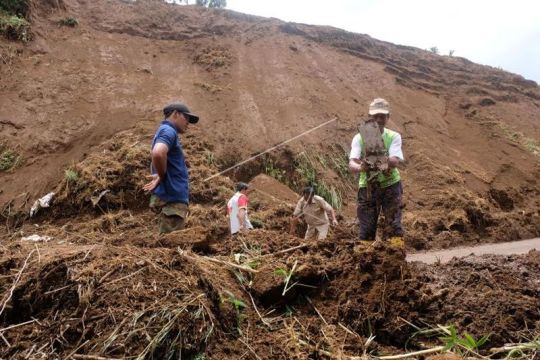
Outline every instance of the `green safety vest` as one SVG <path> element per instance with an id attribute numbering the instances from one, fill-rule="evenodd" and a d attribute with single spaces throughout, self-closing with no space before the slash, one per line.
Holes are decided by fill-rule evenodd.
<path id="1" fill-rule="evenodd" d="M 381 188 L 385 188 L 390 186 L 400 181 L 400 175 L 398 169 L 394 167 L 387 176 L 382 173 L 379 173 L 376 180 Z M 383 141 L 387 157 L 389 154 L 389 149 L 394 137 L 398 135 L 398 133 L 389 129 L 385 128 L 382 135 Z M 359 187 L 363 188 L 367 187 L 367 172 L 361 172 L 359 178 Z M 363 149 L 363 141 L 361 135 L 359 135 L 361 149 L 361 153 L 365 153 L 365 149 Z"/>

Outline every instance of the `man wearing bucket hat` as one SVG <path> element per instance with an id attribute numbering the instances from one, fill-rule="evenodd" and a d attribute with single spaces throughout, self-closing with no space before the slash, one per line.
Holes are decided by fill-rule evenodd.
<path id="1" fill-rule="evenodd" d="M 184 228 L 188 213 L 189 197 L 189 175 L 179 136 L 187 131 L 189 124 L 196 124 L 200 118 L 191 112 L 186 105 L 180 102 L 173 102 L 163 108 L 164 118 L 156 132 L 152 143 L 151 158 L 152 158 L 150 182 L 143 186 L 143 191 L 151 192 L 150 207 L 160 214 L 159 233 L 167 233 Z"/>
<path id="2" fill-rule="evenodd" d="M 402 143 L 400 134 L 385 127 L 390 117 L 390 107 L 388 102 L 380 97 L 373 100 L 369 106 L 369 121 L 376 123 L 380 131 L 386 154 L 384 161 L 377 169 L 371 169 L 372 165 L 366 159 L 366 151 L 362 137 L 360 133 L 356 134 L 352 140 L 349 165 L 350 170 L 354 173 L 359 173 L 359 184 L 357 214 L 360 223 L 359 236 L 360 240 L 374 241 L 375 239 L 379 214 L 382 209 L 385 219 L 384 237 L 389 239 L 391 244 L 403 248 L 403 231 L 401 223 L 402 209 L 402 187 L 400 174 L 397 167 L 404 159 L 402 149 Z M 368 181 L 373 181 L 374 185 L 368 192 Z M 368 173 L 374 175 L 368 177 Z"/>

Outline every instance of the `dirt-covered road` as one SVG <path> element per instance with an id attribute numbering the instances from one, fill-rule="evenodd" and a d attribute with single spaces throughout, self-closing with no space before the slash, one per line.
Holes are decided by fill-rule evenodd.
<path id="1" fill-rule="evenodd" d="M 524 254 L 534 249 L 540 249 L 540 238 L 534 238 L 532 239 L 502 243 L 486 244 L 470 247 L 463 247 L 425 252 L 407 254 L 407 260 L 410 262 L 415 261 L 419 261 L 430 264 L 439 261 L 443 263 L 447 262 L 455 257 L 463 257 L 471 254 L 480 255 L 490 254 L 495 255 L 505 255 Z"/>

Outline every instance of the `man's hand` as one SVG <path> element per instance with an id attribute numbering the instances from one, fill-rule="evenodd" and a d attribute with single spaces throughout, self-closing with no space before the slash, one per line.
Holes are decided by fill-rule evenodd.
<path id="1" fill-rule="evenodd" d="M 349 167 L 350 171 L 354 173 L 363 172 L 370 170 L 369 164 L 366 162 L 359 159 L 351 159 L 349 162 Z"/>
<path id="2" fill-rule="evenodd" d="M 339 223 L 338 223 L 337 219 L 333 219 L 332 224 L 334 226 L 338 226 Z"/>
<path id="3" fill-rule="evenodd" d="M 154 190 L 159 184 L 160 183 L 160 179 L 158 175 L 157 174 L 153 174 L 146 177 L 147 179 L 151 179 L 151 181 L 143 186 L 143 190 L 146 192 L 150 192 Z"/>
<path id="4" fill-rule="evenodd" d="M 401 161 L 398 157 L 392 156 L 393 157 L 389 157 L 387 161 L 388 167 L 391 169 L 398 167 L 398 166 L 401 162 Z"/>

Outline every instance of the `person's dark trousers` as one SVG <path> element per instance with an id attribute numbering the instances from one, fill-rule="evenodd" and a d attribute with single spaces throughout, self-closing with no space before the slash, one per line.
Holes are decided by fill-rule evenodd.
<path id="1" fill-rule="evenodd" d="M 371 196 L 368 196 L 368 188 L 360 188 L 358 192 L 358 199 L 357 214 L 360 226 L 359 235 L 359 240 L 375 240 L 379 215 L 382 208 L 385 219 L 385 225 L 382 237 L 387 238 L 395 236 L 403 236 L 403 230 L 401 225 L 402 209 L 402 195 L 403 193 L 401 181 L 388 187 L 384 188 L 374 187 L 371 191 Z"/>

